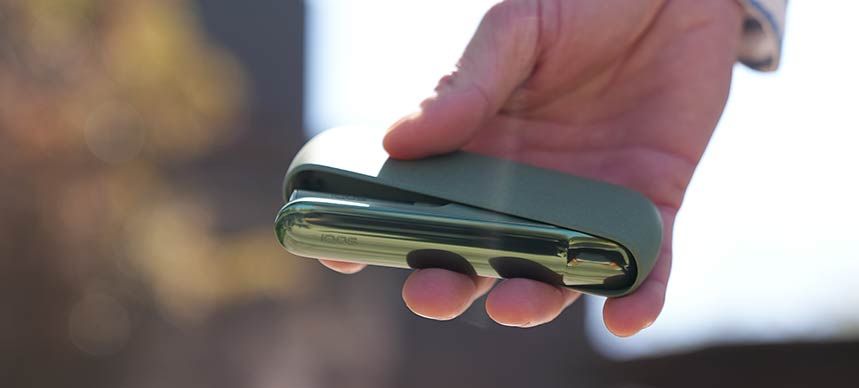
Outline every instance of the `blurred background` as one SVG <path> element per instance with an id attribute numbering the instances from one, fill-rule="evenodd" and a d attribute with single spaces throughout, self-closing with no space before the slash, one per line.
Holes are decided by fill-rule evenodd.
<path id="1" fill-rule="evenodd" d="M 414 107 L 452 67 L 491 1 L 297 0 L 238 2 L 223 0 L 27 0 L 0 0 L 0 387 L 421 387 L 558 386 L 606 387 L 765 386 L 856 386 L 855 360 L 859 359 L 859 257 L 856 232 L 859 126 L 856 119 L 859 56 L 842 42 L 856 33 L 850 17 L 859 11 L 853 2 L 791 2 L 781 71 L 774 74 L 755 73 L 738 66 L 729 105 L 694 179 L 676 225 L 675 264 L 664 315 L 656 324 L 631 340 L 612 338 L 602 327 L 598 297 L 574 305 L 556 322 L 526 331 L 497 326 L 484 314 L 481 300 L 460 319 L 440 324 L 410 314 L 399 297 L 406 271 L 373 268 L 349 277 L 327 271 L 313 261 L 292 257 L 277 246 L 272 229 L 273 215 L 282 203 L 279 183 L 293 155 L 309 135 L 339 124 L 387 125 Z"/>

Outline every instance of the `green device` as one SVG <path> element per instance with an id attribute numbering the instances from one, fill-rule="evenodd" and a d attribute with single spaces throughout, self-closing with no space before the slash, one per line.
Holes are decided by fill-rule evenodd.
<path id="1" fill-rule="evenodd" d="M 295 255 L 402 268 L 441 268 L 472 275 L 507 278 L 523 277 L 602 296 L 619 296 L 631 292 L 643 281 L 654 265 L 661 241 L 662 224 L 655 206 L 640 194 L 617 186 L 495 158 L 460 152 L 414 161 L 391 160 L 380 146 L 383 132 L 357 128 L 336 128 L 316 136 L 301 149 L 288 170 L 284 184 L 286 203 L 276 217 L 275 232 L 282 246 Z"/>

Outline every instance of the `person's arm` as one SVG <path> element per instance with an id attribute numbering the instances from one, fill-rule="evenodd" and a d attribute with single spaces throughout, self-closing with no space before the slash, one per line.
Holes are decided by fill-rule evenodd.
<path id="1" fill-rule="evenodd" d="M 662 310 L 671 264 L 671 242 L 673 222 L 690 179 L 724 107 L 744 25 L 744 10 L 736 0 L 588 0 L 566 1 L 542 0 L 507 0 L 493 7 L 485 16 L 453 73 L 442 78 L 433 96 L 422 102 L 420 111 L 393 124 L 384 145 L 393 158 L 412 159 L 463 149 L 623 185 L 647 195 L 660 209 L 665 228 L 663 246 L 658 264 L 643 285 L 634 294 L 605 301 L 604 323 L 615 335 L 630 336 L 651 324 Z M 437 269 L 416 270 L 405 283 L 402 296 L 412 312 L 433 319 L 452 319 L 466 310 L 475 299 L 488 292 L 485 308 L 493 319 L 503 325 L 530 327 L 551 321 L 579 296 L 577 292 L 526 279 L 505 279 L 493 288 L 493 280 Z M 361 270 L 360 265 L 323 261 L 328 266 L 343 273 Z"/>

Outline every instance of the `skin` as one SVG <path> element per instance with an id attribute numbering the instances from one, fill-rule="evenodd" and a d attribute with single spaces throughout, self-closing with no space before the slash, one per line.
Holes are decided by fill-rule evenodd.
<path id="1" fill-rule="evenodd" d="M 442 78 L 435 95 L 422 102 L 420 111 L 394 123 L 383 144 L 393 158 L 411 159 L 463 149 L 622 185 L 645 194 L 659 207 L 665 227 L 661 254 L 655 268 L 643 285 L 631 295 L 606 300 L 603 313 L 606 327 L 617 336 L 630 336 L 652 324 L 662 309 L 671 266 L 672 226 L 687 186 L 723 110 L 727 98 L 742 22 L 742 9 L 732 0 L 507 0 L 489 10 L 453 73 Z M 443 321 L 460 315 L 478 298 L 489 291 L 485 304 L 488 314 L 501 325 L 531 327 L 551 321 L 580 296 L 577 292 L 525 279 L 509 279 L 498 282 L 439 269 L 426 269 L 413 272 L 403 286 L 403 299 L 414 314 Z M 363 265 L 322 260 L 325 265 L 344 274 L 358 272 Z"/>

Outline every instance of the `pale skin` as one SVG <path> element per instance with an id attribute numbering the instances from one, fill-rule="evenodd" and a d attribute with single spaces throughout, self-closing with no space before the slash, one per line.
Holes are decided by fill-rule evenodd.
<path id="1" fill-rule="evenodd" d="M 631 336 L 653 323 L 663 308 L 672 260 L 671 248 L 673 225 L 687 186 L 723 110 L 727 98 L 742 22 L 742 9 L 732 0 L 507 0 L 493 7 L 486 15 L 452 74 L 442 78 L 435 95 L 422 102 L 420 111 L 394 123 L 383 144 L 393 158 L 412 159 L 463 149 L 622 185 L 645 194 L 659 207 L 664 225 L 664 240 L 656 268 L 634 294 L 607 300 L 602 313 L 606 327 L 617 336 Z M 441 269 L 415 270 L 405 282 L 402 295 L 408 308 L 420 316 L 441 320 L 452 319 L 464 312 L 477 298 L 488 293 L 484 307 L 492 319 L 505 326 L 530 327 L 550 322 L 581 295 L 576 292 L 526 279 L 498 280 L 469 276 Z M 363 265 L 322 260 L 326 266 L 342 273 L 356 273 Z"/>

